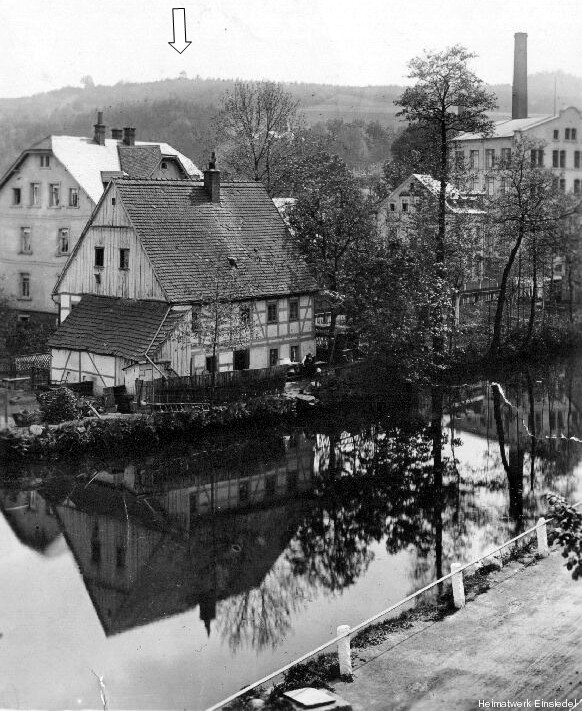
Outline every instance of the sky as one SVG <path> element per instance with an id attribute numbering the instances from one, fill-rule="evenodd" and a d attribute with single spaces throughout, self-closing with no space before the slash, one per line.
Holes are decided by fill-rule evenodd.
<path id="1" fill-rule="evenodd" d="M 192 76 L 360 85 L 406 84 L 407 61 L 427 49 L 441 49 L 459 42 L 479 55 L 472 67 L 487 83 L 511 83 L 512 73 L 513 33 L 527 31 L 529 72 L 562 70 L 582 76 L 582 1 L 573 0 L 173 0 L 0 0 L 0 97 L 24 96 L 69 85 L 79 86 L 81 77 L 89 74 L 96 84 L 114 84 L 120 81 L 149 81 L 178 76 L 183 71 Z M 167 44 L 172 38 L 172 7 L 185 7 L 189 47 L 180 55 Z"/>

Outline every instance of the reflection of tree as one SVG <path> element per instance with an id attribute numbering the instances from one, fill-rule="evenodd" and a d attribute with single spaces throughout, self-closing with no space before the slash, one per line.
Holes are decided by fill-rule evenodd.
<path id="1" fill-rule="evenodd" d="M 258 587 L 250 589 L 239 595 L 229 598 L 220 604 L 217 617 L 218 628 L 223 639 L 227 639 L 232 652 L 243 648 L 259 650 L 269 647 L 275 648 L 285 637 L 291 626 L 291 615 L 302 607 L 304 603 L 306 585 L 303 579 L 297 576 L 284 559 L 279 559 Z"/>

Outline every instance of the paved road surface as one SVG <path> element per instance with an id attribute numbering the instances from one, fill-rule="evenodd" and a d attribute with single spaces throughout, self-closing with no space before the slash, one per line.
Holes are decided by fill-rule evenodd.
<path id="1" fill-rule="evenodd" d="M 354 666 L 355 681 L 350 684 L 334 684 L 337 693 L 352 703 L 354 711 L 390 710 L 395 711 L 458 711 L 493 707 L 478 702 L 525 702 L 521 708 L 540 708 L 557 708 L 541 705 L 543 701 L 579 701 L 582 710 L 582 581 L 573 581 L 557 551 L 553 551 L 549 557 L 527 567 L 513 562 L 493 576 L 491 589 L 468 603 L 465 608 L 439 622 L 419 623 L 382 645 L 358 652 L 359 660 Z"/>

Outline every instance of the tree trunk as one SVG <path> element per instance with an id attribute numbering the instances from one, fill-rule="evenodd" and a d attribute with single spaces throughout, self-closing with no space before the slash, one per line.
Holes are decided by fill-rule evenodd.
<path id="1" fill-rule="evenodd" d="M 448 178 L 448 151 L 446 127 L 444 122 L 441 126 L 440 166 L 438 208 L 438 224 L 437 241 L 435 249 L 435 275 L 440 283 L 438 288 L 442 287 L 444 271 L 446 232 L 446 193 Z M 437 355 L 443 354 L 445 343 L 444 338 L 441 332 L 444 317 L 441 305 L 438 301 L 434 308 L 433 321 L 433 328 L 438 332 L 433 334 L 433 352 Z"/>
<path id="2" fill-rule="evenodd" d="M 509 278 L 512 268 L 524 237 L 524 231 L 523 224 L 519 223 L 518 237 L 510 253 L 510 255 L 503 271 L 495 314 L 494 320 L 493 335 L 489 350 L 489 357 L 495 357 L 498 355 L 501 343 L 501 336 L 502 322 L 504 311 L 504 306 Z"/>
<path id="3" fill-rule="evenodd" d="M 527 331 L 525 339 L 522 345 L 522 349 L 525 349 L 529 344 L 532 338 L 535 319 L 535 314 L 537 295 L 537 262 L 536 243 L 534 238 L 533 244 L 532 259 L 533 257 L 532 270 L 532 289 L 533 291 L 530 302 L 530 311 Z"/>
<path id="4" fill-rule="evenodd" d="M 331 365 L 334 361 L 335 357 L 336 333 L 337 314 L 334 308 L 332 306 L 330 324 L 328 336 L 328 361 Z"/>

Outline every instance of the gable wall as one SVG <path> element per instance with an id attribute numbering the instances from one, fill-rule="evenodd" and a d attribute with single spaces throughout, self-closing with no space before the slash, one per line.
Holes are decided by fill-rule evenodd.
<path id="1" fill-rule="evenodd" d="M 58 232 L 60 228 L 69 228 L 69 254 L 76 243 L 94 207 L 93 202 L 63 165 L 62 165 L 48 149 L 45 154 L 50 156 L 50 167 L 40 167 L 40 154 L 32 154 L 27 156 L 16 173 L 11 176 L 0 190 L 0 276 L 4 276 L 4 290 L 20 313 L 39 312 L 56 314 L 58 308 L 50 296 L 59 274 L 65 266 L 68 256 L 58 252 Z M 60 185 L 60 207 L 49 207 L 49 185 L 54 183 Z M 21 230 L 24 226 L 31 229 L 31 253 L 23 253 L 21 249 Z M 23 297 L 20 293 L 20 273 L 28 273 L 30 281 L 30 298 Z M 30 204 L 31 183 L 40 183 L 40 203 L 37 207 Z M 69 188 L 77 188 L 79 192 L 79 207 L 69 207 Z M 21 205 L 13 205 L 13 188 L 21 188 Z"/>
<path id="2" fill-rule="evenodd" d="M 166 300 L 145 253 L 139 242 L 123 208 L 119 202 L 115 187 L 112 187 L 101 206 L 76 253 L 68 265 L 64 278 L 59 287 L 59 295 L 90 294 L 139 299 Z M 129 269 L 119 269 L 121 248 L 129 250 Z M 95 247 L 104 247 L 104 267 L 95 267 Z M 66 299 L 61 297 L 61 305 L 65 307 Z M 68 314 L 61 312 L 61 321 Z M 100 276 L 100 284 L 95 276 Z"/>

